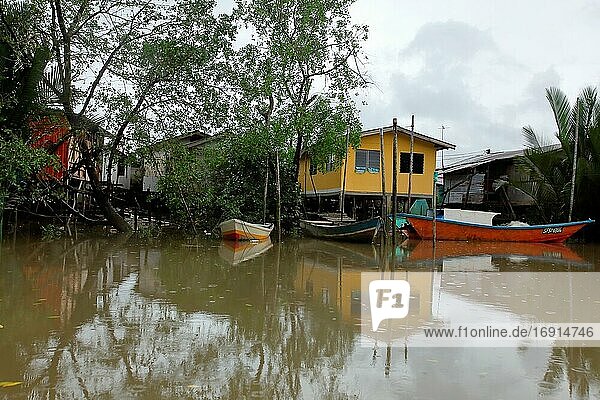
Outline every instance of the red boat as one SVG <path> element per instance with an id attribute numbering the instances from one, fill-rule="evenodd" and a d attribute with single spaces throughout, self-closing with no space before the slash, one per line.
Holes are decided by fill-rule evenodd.
<path id="1" fill-rule="evenodd" d="M 595 222 L 591 220 L 554 224 L 523 226 L 497 226 L 487 225 L 443 219 L 436 219 L 436 239 L 459 241 L 472 240 L 498 242 L 519 242 L 542 243 L 552 243 L 563 242 L 586 225 Z M 406 219 L 415 230 L 421 239 L 433 239 L 433 218 L 409 214 L 398 214 Z"/>

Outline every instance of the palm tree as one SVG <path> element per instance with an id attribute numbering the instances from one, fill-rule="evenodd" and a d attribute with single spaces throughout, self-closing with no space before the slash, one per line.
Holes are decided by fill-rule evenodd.
<path id="1" fill-rule="evenodd" d="M 19 42 L 28 39 L 30 35 L 25 32 L 33 30 L 37 11 L 34 5 L 26 3 L 11 3 L 0 0 L 0 137 L 6 140 L 11 134 L 19 136 L 24 142 L 30 142 L 31 136 L 28 127 L 27 120 L 36 109 L 45 105 L 47 101 L 42 85 L 44 71 L 50 56 L 50 49 L 45 45 L 31 41 L 19 51 Z"/>
<path id="2" fill-rule="evenodd" d="M 578 144 L 574 215 L 580 217 L 590 217 L 597 213 L 594 203 L 597 198 L 600 179 L 600 106 L 596 88 L 588 87 L 581 91 L 575 105 L 571 105 L 567 97 L 560 89 L 552 87 L 546 90 L 546 97 L 551 107 L 557 128 L 555 135 L 560 145 L 551 145 L 530 126 L 523 127 L 523 133 L 526 145 L 522 166 L 527 178 L 518 184 L 519 188 L 531 196 L 537 204 L 541 219 L 546 222 L 565 221 L 568 215 L 571 191 L 571 179 L 573 172 L 573 163 L 575 152 L 575 135 L 578 134 Z"/>

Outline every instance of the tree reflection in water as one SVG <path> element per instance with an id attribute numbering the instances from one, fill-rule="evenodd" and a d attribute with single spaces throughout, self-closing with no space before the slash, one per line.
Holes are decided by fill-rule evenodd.
<path id="1" fill-rule="evenodd" d="M 4 301 L 0 305 L 8 319 L 3 319 L 7 336 L 0 338 L 0 349 L 5 356 L 0 365 L 1 377 L 25 381 L 22 387 L 10 393 L 15 398 L 129 398 L 135 396 L 147 398 L 299 398 L 308 387 L 315 392 L 330 393 L 337 398 L 346 398 L 338 378 L 353 347 L 356 333 L 330 310 L 307 306 L 294 292 L 296 248 L 275 246 L 268 253 L 234 268 L 218 259 L 212 241 L 193 248 L 182 248 L 180 243 L 161 248 L 119 243 L 111 240 L 89 240 L 76 243 L 53 243 L 40 246 L 32 251 L 30 246 L 3 254 L 3 265 L 11 265 L 13 273 L 0 278 Z"/>
<path id="2" fill-rule="evenodd" d="M 525 374 L 531 374 L 513 386 L 555 399 L 567 393 L 578 400 L 593 397 L 600 386 L 600 353 L 595 349 L 548 349 L 548 358 L 534 358 L 543 352 L 509 349 L 500 353 L 507 367 L 502 371 L 488 356 L 464 351 L 463 364 L 456 364 L 460 352 L 443 349 L 408 349 L 409 355 L 380 343 L 380 347 L 362 349 L 357 346 L 359 331 L 356 319 L 360 314 L 360 272 L 367 270 L 390 269 L 390 263 L 399 262 L 398 269 L 419 271 L 468 265 L 466 258 L 489 254 L 490 269 L 501 271 L 564 271 L 572 267 L 589 269 L 589 263 L 567 249 L 553 247 L 485 248 L 463 244 L 458 248 L 440 245 L 436 262 L 428 258 L 431 250 L 424 241 L 413 247 L 378 252 L 371 246 L 354 246 L 305 240 L 276 245 L 257 255 L 246 246 L 244 250 L 254 258 L 244 261 L 234 256 L 235 265 L 219 255 L 219 242 L 203 241 L 192 244 L 177 241 L 153 246 L 123 237 L 40 243 L 22 243 L 1 252 L 0 297 L 0 380 L 25 382 L 17 387 L 0 389 L 0 399 L 127 398 L 332 398 L 353 398 L 379 392 L 391 395 L 433 393 L 450 388 L 484 395 L 496 389 L 478 387 L 480 371 L 493 371 L 499 380 L 510 376 L 510 365 L 528 365 Z M 417 309 L 421 318 L 431 311 L 426 305 L 433 282 L 424 281 Z M 469 301 L 505 310 L 502 304 L 491 304 L 472 294 Z M 444 289 L 449 292 L 474 289 L 468 285 Z M 417 386 L 423 379 L 433 379 L 438 385 Z M 451 262 L 456 253 L 465 254 L 459 264 Z M 461 371 L 471 368 L 474 379 Z"/>

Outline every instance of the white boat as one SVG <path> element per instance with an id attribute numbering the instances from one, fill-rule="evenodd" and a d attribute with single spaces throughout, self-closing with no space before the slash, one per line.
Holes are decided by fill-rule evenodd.
<path id="1" fill-rule="evenodd" d="M 230 219 L 220 223 L 220 228 L 223 239 L 232 240 L 264 240 L 268 239 L 274 226 L 272 223 L 268 224 L 257 224 L 249 223 L 239 219 Z"/>

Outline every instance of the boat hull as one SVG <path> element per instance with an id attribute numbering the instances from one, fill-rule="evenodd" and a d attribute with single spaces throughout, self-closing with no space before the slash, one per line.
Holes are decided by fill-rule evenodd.
<path id="1" fill-rule="evenodd" d="M 381 218 L 373 218 L 373 219 L 345 224 L 321 223 L 313 221 L 300 221 L 301 228 L 310 236 L 317 238 L 329 240 L 347 241 L 354 242 L 369 243 L 373 242 L 376 235 L 381 225 Z"/>
<path id="2" fill-rule="evenodd" d="M 273 228 L 273 224 L 253 224 L 237 219 L 230 219 L 220 224 L 221 235 L 223 239 L 236 241 L 245 240 L 259 240 L 259 241 L 268 239 Z"/>
<path id="3" fill-rule="evenodd" d="M 441 219 L 436 221 L 436 240 L 468 241 L 515 242 L 546 243 L 562 243 L 586 225 L 595 222 L 591 220 L 559 224 L 524 226 L 489 226 Z M 433 226 L 431 217 L 404 215 L 422 240 L 433 239 Z"/>

